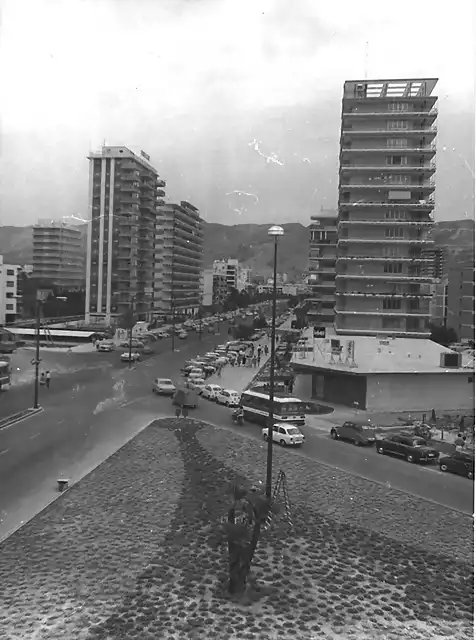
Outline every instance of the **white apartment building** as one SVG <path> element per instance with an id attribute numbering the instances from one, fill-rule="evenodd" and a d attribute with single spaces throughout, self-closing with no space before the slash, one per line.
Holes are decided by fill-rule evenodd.
<path id="1" fill-rule="evenodd" d="M 15 265 L 3 264 L 3 256 L 0 256 L 0 326 L 8 325 L 16 320 L 18 312 L 18 277 L 22 267 Z"/>
<path id="2" fill-rule="evenodd" d="M 211 306 L 214 302 L 213 297 L 213 268 L 203 270 L 203 283 L 202 302 L 203 306 L 207 307 Z"/>

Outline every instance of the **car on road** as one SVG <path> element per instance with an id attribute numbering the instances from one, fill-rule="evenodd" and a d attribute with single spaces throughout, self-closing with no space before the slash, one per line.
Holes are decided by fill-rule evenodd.
<path id="1" fill-rule="evenodd" d="M 176 391 L 176 388 L 171 379 L 163 378 L 156 378 L 153 384 L 153 392 L 162 395 L 174 395 Z"/>
<path id="2" fill-rule="evenodd" d="M 204 372 L 202 368 L 197 367 L 193 367 L 190 371 L 188 375 L 188 379 L 199 378 L 204 377 Z"/>
<path id="3" fill-rule="evenodd" d="M 138 349 L 136 348 L 141 348 L 145 345 L 144 344 L 143 342 L 136 339 L 131 340 L 133 341 L 126 340 L 121 343 L 122 348 L 127 348 L 130 346 L 133 348 Z"/>
<path id="4" fill-rule="evenodd" d="M 222 387 L 218 385 L 214 384 L 206 384 L 202 392 L 202 396 L 205 398 L 212 400 L 216 400 L 216 393 L 222 390 Z"/>
<path id="5" fill-rule="evenodd" d="M 439 452 L 434 447 L 428 446 L 426 441 L 422 438 L 409 435 L 396 434 L 398 435 L 390 435 L 386 437 L 380 437 L 376 439 L 376 449 L 379 454 L 391 454 L 397 456 L 402 457 L 410 463 L 437 462 L 439 458 Z"/>
<path id="6" fill-rule="evenodd" d="M 444 472 L 451 472 L 465 477 L 474 480 L 475 462 L 475 458 L 474 453 L 461 451 L 456 451 L 449 455 L 441 457 L 439 461 L 440 470 Z"/>
<path id="7" fill-rule="evenodd" d="M 240 395 L 236 391 L 229 389 L 221 389 L 216 395 L 215 399 L 218 404 L 222 404 L 226 406 L 233 407 L 239 406 L 240 400 Z"/>
<path id="8" fill-rule="evenodd" d="M 342 426 L 333 426 L 330 433 L 331 437 L 335 440 L 343 440 L 348 441 L 357 446 L 374 446 L 376 439 L 376 427 L 372 423 L 363 421 L 345 421 Z"/>
<path id="9" fill-rule="evenodd" d="M 123 352 L 125 353 L 121 354 L 120 358 L 122 362 L 127 362 L 131 361 L 132 362 L 136 362 L 140 360 L 140 353 L 136 352 L 132 352 L 130 355 L 129 352 Z"/>
<path id="10" fill-rule="evenodd" d="M 189 334 L 185 331 L 182 331 L 178 333 L 178 338 L 181 339 L 186 339 L 188 335 Z"/>
<path id="11" fill-rule="evenodd" d="M 114 342 L 110 341 L 102 341 L 104 342 L 100 342 L 97 348 L 98 352 L 110 352 L 114 351 L 115 347 Z"/>
<path id="12" fill-rule="evenodd" d="M 156 334 L 159 340 L 160 339 L 165 339 L 170 337 L 170 333 L 169 333 L 166 331 L 160 331 Z"/>
<path id="13" fill-rule="evenodd" d="M 273 426 L 273 442 L 277 442 L 282 446 L 301 446 L 306 439 L 297 426 L 293 425 L 285 425 L 281 423 L 275 423 Z M 262 429 L 262 437 L 266 442 L 268 439 L 268 428 L 266 427 Z"/>

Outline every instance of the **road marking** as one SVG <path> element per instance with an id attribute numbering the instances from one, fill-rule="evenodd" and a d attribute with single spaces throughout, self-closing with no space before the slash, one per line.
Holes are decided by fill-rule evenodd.
<path id="1" fill-rule="evenodd" d="M 0 451 L 0 456 L 7 453 L 9 450 L 10 449 L 6 449 L 2 451 Z"/>
<path id="2" fill-rule="evenodd" d="M 31 438 L 28 439 L 32 440 L 40 436 L 42 434 L 38 433 L 36 434 L 35 434 L 29 437 Z"/>

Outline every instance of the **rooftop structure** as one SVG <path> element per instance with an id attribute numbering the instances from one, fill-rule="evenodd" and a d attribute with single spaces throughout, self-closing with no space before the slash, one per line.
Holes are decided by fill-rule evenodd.
<path id="1" fill-rule="evenodd" d="M 143 152 L 138 156 L 125 146 L 109 147 L 104 146 L 99 152 L 90 154 L 88 247 L 86 275 L 86 322 L 97 321 L 110 324 L 132 306 L 139 320 L 151 320 L 153 310 L 155 229 L 158 208 L 163 202 L 165 181 L 159 179 L 157 170 L 150 164 L 148 156 Z"/>
<path id="2" fill-rule="evenodd" d="M 436 97 L 431 95 L 437 79 L 408 79 L 404 80 L 359 80 L 345 82 L 342 111 L 339 188 L 338 241 L 337 246 L 335 327 L 338 334 L 371 335 L 384 331 L 395 336 L 429 338 L 431 284 L 434 279 L 434 258 L 427 250 L 435 248 L 432 237 L 435 181 Z"/>

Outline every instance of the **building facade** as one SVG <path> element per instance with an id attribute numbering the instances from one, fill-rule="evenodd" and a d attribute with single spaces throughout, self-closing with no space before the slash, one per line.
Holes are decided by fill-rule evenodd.
<path id="1" fill-rule="evenodd" d="M 430 303 L 430 313 L 431 323 L 436 326 L 447 326 L 448 310 L 448 277 L 443 277 L 442 279 L 430 285 L 431 296 Z"/>
<path id="2" fill-rule="evenodd" d="M 157 219 L 156 230 L 155 265 L 155 287 L 154 312 L 156 316 L 177 314 L 190 315 L 195 315 L 202 304 L 203 239 L 204 239 L 203 221 L 197 208 L 183 200 L 180 204 L 165 204 L 160 207 Z"/>
<path id="3" fill-rule="evenodd" d="M 17 319 L 19 311 L 19 291 L 18 284 L 20 274 L 22 270 L 19 265 L 15 265 L 3 264 L 3 258 L 0 254 L 0 327 L 13 323 Z"/>
<path id="4" fill-rule="evenodd" d="M 310 306 L 307 314 L 309 322 L 314 325 L 327 325 L 334 322 L 336 261 L 337 245 L 337 212 L 332 210 L 321 210 L 320 214 L 311 217 L 311 224 L 309 228 L 309 255 L 307 283 L 310 289 L 310 296 L 305 300 Z"/>
<path id="5" fill-rule="evenodd" d="M 213 268 L 203 270 L 203 293 L 202 302 L 203 306 L 208 307 L 212 306 L 213 302 Z"/>
<path id="6" fill-rule="evenodd" d="M 89 193 L 89 216 L 86 271 L 86 322 L 97 322 L 109 325 L 129 309 L 133 308 L 137 318 L 144 321 L 151 320 L 153 314 L 155 230 L 158 206 L 163 203 L 165 182 L 159 179 L 157 171 L 150 163 L 147 154 L 137 155 L 126 147 L 104 147 L 99 152 L 90 154 Z"/>
<path id="7" fill-rule="evenodd" d="M 53 285 L 66 289 L 83 288 L 85 281 L 85 256 L 83 234 L 80 228 L 61 222 L 45 219 L 39 221 L 33 228 L 33 278 L 48 281 Z"/>
<path id="8" fill-rule="evenodd" d="M 453 328 L 458 336 L 459 340 L 474 340 L 475 336 L 475 267 L 460 269 L 455 268 L 449 270 L 448 276 L 447 299 L 447 324 L 448 328 Z"/>
<path id="9" fill-rule="evenodd" d="M 434 278 L 434 259 L 427 251 L 434 248 L 432 237 L 435 181 L 435 172 L 437 97 L 431 95 L 438 79 L 347 81 L 344 85 L 340 150 L 338 234 L 336 270 L 336 286 L 335 329 L 339 334 L 372 335 L 381 332 L 392 336 L 427 338 L 430 334 L 430 286 Z"/>

